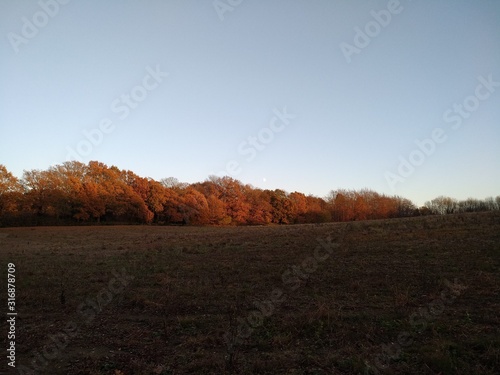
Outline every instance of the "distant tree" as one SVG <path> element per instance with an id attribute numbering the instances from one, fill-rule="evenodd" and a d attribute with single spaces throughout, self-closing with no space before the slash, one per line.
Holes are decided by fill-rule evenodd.
<path id="1" fill-rule="evenodd" d="M 294 223 L 306 223 L 308 218 L 307 219 L 308 207 L 308 202 L 307 198 L 303 193 L 297 192 L 293 192 L 289 194 L 289 198 L 291 205 L 291 213 Z"/>
<path id="2" fill-rule="evenodd" d="M 6 219 L 9 219 L 13 216 L 17 215 L 23 200 L 23 189 L 20 181 L 7 170 L 5 166 L 0 164 L 0 222 Z"/>
<path id="3" fill-rule="evenodd" d="M 46 171 L 36 170 L 32 170 L 30 171 L 24 171 L 21 182 L 25 191 L 25 195 L 26 201 L 33 212 L 38 216 L 46 214 L 50 211 L 50 196 L 52 188 L 50 180 Z"/>
<path id="4" fill-rule="evenodd" d="M 129 185 L 124 177 L 125 173 L 114 166 L 108 168 L 105 164 L 97 162 L 89 162 L 89 171 L 88 175 L 93 183 L 97 184 L 98 190 L 98 196 L 101 202 L 103 201 L 105 206 L 105 219 L 112 221 L 141 222 L 150 223 L 153 219 L 154 215 L 148 208 L 145 202 L 137 192 Z M 132 181 L 133 175 L 130 181 Z"/>
<path id="5" fill-rule="evenodd" d="M 497 204 L 494 198 L 492 197 L 488 197 L 483 201 L 485 202 L 486 210 L 491 211 L 497 210 L 498 208 Z"/>
<path id="6" fill-rule="evenodd" d="M 406 217 L 413 216 L 417 214 L 417 209 L 415 205 L 409 200 L 408 199 L 396 196 L 395 198 L 394 198 L 397 204 L 397 216 L 400 217 Z"/>
<path id="7" fill-rule="evenodd" d="M 218 189 L 218 198 L 225 204 L 227 217 L 230 218 L 232 224 L 246 224 L 250 210 L 250 205 L 246 200 L 244 193 L 244 188 L 241 182 L 230 177 L 226 176 L 219 179 L 214 179 L 213 183 Z"/>
<path id="8" fill-rule="evenodd" d="M 372 218 L 377 219 L 381 219 L 397 217 L 397 208 L 393 198 L 383 195 L 378 195 L 376 202 L 376 207 L 375 211 L 376 215 Z"/>
<path id="9" fill-rule="evenodd" d="M 166 188 L 164 192 L 165 196 L 164 209 L 162 215 L 165 219 L 165 223 L 180 223 L 186 221 L 184 209 L 184 203 L 182 199 L 178 193 L 174 189 L 170 188 Z"/>
<path id="10" fill-rule="evenodd" d="M 272 222 L 279 224 L 287 224 L 291 222 L 292 216 L 292 204 L 286 192 L 280 189 L 277 189 L 273 191 L 268 191 L 270 198 L 270 203 L 272 207 Z"/>
<path id="11" fill-rule="evenodd" d="M 353 201 L 354 206 L 353 211 L 355 221 L 356 220 L 365 220 L 369 218 L 370 214 L 370 208 L 368 198 L 367 200 L 365 196 L 366 195 L 361 192 L 356 192 L 354 196 L 354 203 Z"/>
<path id="12" fill-rule="evenodd" d="M 328 222 L 332 220 L 331 212 L 330 211 L 327 202 L 321 198 L 310 195 L 306 196 L 306 202 L 307 210 L 305 214 L 305 221 L 308 223 L 319 223 Z"/>
<path id="13" fill-rule="evenodd" d="M 153 214 L 153 222 L 157 223 L 160 221 L 164 221 L 163 212 L 167 201 L 167 197 L 166 188 L 158 182 L 152 179 L 148 179 L 148 187 L 147 196 L 145 202 L 148 208 Z"/>
<path id="14" fill-rule="evenodd" d="M 468 199 L 464 200 L 458 202 L 458 206 L 459 212 L 472 212 L 477 211 L 480 205 L 479 204 L 479 200 L 472 198 L 466 198 Z"/>
<path id="15" fill-rule="evenodd" d="M 75 200 L 73 217 L 79 221 L 87 221 L 90 219 L 93 221 L 100 222 L 101 218 L 106 214 L 106 210 L 107 198 L 105 193 L 100 185 L 90 180 L 88 180 L 83 182 L 75 193 Z"/>
<path id="16" fill-rule="evenodd" d="M 4 165 L 0 164 L 0 196 L 6 193 L 17 192 L 22 192 L 22 187 L 18 179 L 9 172 Z"/>
<path id="17" fill-rule="evenodd" d="M 209 223 L 210 219 L 210 212 L 209 208 L 208 203 L 204 195 L 192 187 L 189 187 L 184 190 L 182 194 L 184 214 L 183 220 L 184 220 L 188 223 L 201 225 Z"/>
<path id="18" fill-rule="evenodd" d="M 442 215 L 446 214 L 450 214 L 458 212 L 459 206 L 458 201 L 449 197 L 441 196 L 425 203 L 425 206 L 429 208 L 433 213 Z"/>
<path id="19" fill-rule="evenodd" d="M 330 193 L 331 197 L 331 207 L 332 217 L 334 221 L 341 221 L 339 222 L 354 220 L 354 213 L 353 196 L 352 192 L 345 190 L 338 190 Z"/>
<path id="20" fill-rule="evenodd" d="M 218 225 L 223 224 L 225 219 L 227 216 L 225 205 L 216 195 L 212 194 L 206 198 L 208 206 L 208 223 L 214 225 Z"/>
<path id="21" fill-rule="evenodd" d="M 480 200 L 472 198 L 459 201 L 449 197 L 441 196 L 425 203 L 424 207 L 417 209 L 410 200 L 397 196 L 387 196 L 368 189 L 356 190 L 332 190 L 324 199 L 298 192 L 288 193 L 281 189 L 271 190 L 258 189 L 227 176 L 223 177 L 211 176 L 203 182 L 191 184 L 182 183 L 171 177 L 159 181 L 138 176 L 134 172 L 92 161 L 87 164 L 71 161 L 42 170 L 24 171 L 21 181 L 14 177 L 4 166 L 0 164 L 0 225 L 39 224 L 59 224 L 72 221 L 83 222 L 124 222 L 176 224 L 180 223 L 220 225 L 314 223 L 336 221 L 367 220 L 433 214 L 452 214 L 458 212 L 474 212 L 500 210 L 500 196 Z"/>
<path id="22" fill-rule="evenodd" d="M 423 206 L 418 209 L 418 214 L 423 216 L 432 215 L 433 213 L 427 206 Z"/>
<path id="23" fill-rule="evenodd" d="M 173 177 L 168 177 L 160 180 L 160 182 L 164 187 L 176 190 L 180 190 L 184 189 L 188 187 L 187 183 L 180 182 L 177 178 Z"/>
<path id="24" fill-rule="evenodd" d="M 272 223 L 272 218 L 273 208 L 270 202 L 270 196 L 267 192 L 260 189 L 252 189 L 248 187 L 245 192 L 246 199 L 250 206 L 247 223 L 255 225 L 263 225 Z"/>

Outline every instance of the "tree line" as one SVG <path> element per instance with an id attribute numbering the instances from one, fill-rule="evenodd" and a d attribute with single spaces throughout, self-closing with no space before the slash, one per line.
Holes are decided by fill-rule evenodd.
<path id="1" fill-rule="evenodd" d="M 426 209 L 429 213 L 442 215 L 447 214 L 474 212 L 495 211 L 500 209 L 500 195 L 495 198 L 491 197 L 481 200 L 473 198 L 469 198 L 464 200 L 459 200 L 444 196 L 440 196 L 430 201 L 425 202 L 423 209 Z"/>
<path id="2" fill-rule="evenodd" d="M 18 179 L 9 172 L 4 165 L 0 165 L 0 226 L 68 225 L 98 223 L 102 224 L 131 223 L 149 224 L 246 225 L 317 223 L 404 217 L 426 214 L 440 214 L 500 209 L 500 197 L 480 201 L 472 199 L 461 202 L 448 198 L 440 197 L 426 203 L 425 207 L 417 208 L 410 200 L 397 196 L 387 196 L 367 189 L 359 190 L 337 190 L 322 198 L 297 192 L 289 193 L 279 189 L 272 190 L 256 188 L 229 177 L 210 176 L 207 180 L 191 184 L 183 183 L 172 177 L 157 181 L 153 179 L 141 177 L 128 170 L 121 170 L 115 166 L 110 167 L 98 161 L 92 161 L 87 164 L 75 161 L 69 161 L 45 170 L 24 171 L 22 178 Z"/>

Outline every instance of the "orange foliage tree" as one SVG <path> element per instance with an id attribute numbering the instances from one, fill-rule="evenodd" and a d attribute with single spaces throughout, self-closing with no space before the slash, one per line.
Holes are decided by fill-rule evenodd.
<path id="1" fill-rule="evenodd" d="M 75 161 L 69 161 L 45 170 L 25 171 L 21 180 L 13 176 L 4 166 L 0 164 L 0 225 L 25 225 L 79 223 L 87 222 L 179 224 L 206 225 L 246 225 L 287 224 L 379 219 L 426 214 L 446 214 L 500 209 L 500 197 L 479 200 L 470 198 L 461 202 L 447 197 L 439 197 L 426 203 L 426 207 L 417 209 L 410 200 L 397 196 L 387 196 L 368 189 L 331 191 L 327 197 L 322 198 L 297 192 L 289 193 L 283 190 L 263 190 L 246 185 L 230 177 L 211 176 L 203 182 L 191 184 L 183 183 L 172 177 L 157 181 L 139 176 L 128 170 L 124 170 L 95 161 L 86 164 Z"/>

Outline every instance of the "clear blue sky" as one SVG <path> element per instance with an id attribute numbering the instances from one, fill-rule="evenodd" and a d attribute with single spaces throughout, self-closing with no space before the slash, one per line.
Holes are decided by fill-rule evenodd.
<path id="1" fill-rule="evenodd" d="M 20 178 L 24 169 L 44 169 L 67 160 L 70 149 L 83 151 L 76 156 L 82 161 L 96 160 L 157 179 L 173 175 L 183 182 L 198 182 L 219 171 L 238 170 L 232 177 L 261 188 L 278 188 L 323 196 L 334 188 L 371 188 L 382 193 L 403 195 L 418 204 L 442 194 L 462 198 L 500 195 L 500 57 L 500 2 L 495 0 L 389 1 L 276 0 L 272 1 L 219 1 L 217 10 L 212 0 L 86 1 L 17 1 L 0 1 L 0 162 Z M 398 178 L 401 158 L 413 156 L 414 171 Z M 427 156 L 420 152 L 414 141 L 433 137 L 433 132 L 441 143 L 427 143 Z M 274 117 L 286 108 L 286 124 Z M 94 146 L 84 137 L 84 131 L 94 135 Z M 392 172 L 393 189 L 386 178 Z M 107 133 L 96 134 L 100 124 Z"/>

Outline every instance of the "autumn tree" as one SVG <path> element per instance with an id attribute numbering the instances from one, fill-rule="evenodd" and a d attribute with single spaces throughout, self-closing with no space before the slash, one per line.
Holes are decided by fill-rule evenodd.
<path id="1" fill-rule="evenodd" d="M 286 192 L 280 189 L 276 189 L 273 191 L 267 190 L 270 197 L 270 203 L 272 207 L 272 222 L 279 224 L 289 224 L 292 220 L 292 204 Z"/>
<path id="2" fill-rule="evenodd" d="M 248 186 L 246 186 L 245 193 L 246 199 L 250 206 L 247 222 L 252 225 L 262 225 L 271 224 L 273 217 L 273 208 L 270 201 L 270 196 L 267 192 L 260 189 L 254 189 Z"/>
<path id="3" fill-rule="evenodd" d="M 47 171 L 35 170 L 24 171 L 21 182 L 25 191 L 25 195 L 26 201 L 36 216 L 40 216 L 50 212 L 51 197 L 53 188 L 52 182 Z"/>
<path id="4" fill-rule="evenodd" d="M 358 191 L 348 190 L 343 190 L 331 191 L 326 200 L 329 206 L 333 221 L 347 221 L 356 220 L 379 219 L 410 216 L 416 214 L 417 210 L 413 203 L 407 199 L 397 196 L 390 197 L 385 195 L 378 194 L 378 193 L 368 189 L 363 189 Z"/>
<path id="5" fill-rule="evenodd" d="M 166 188 L 160 183 L 152 179 L 148 179 L 148 187 L 147 196 L 145 202 L 148 208 L 153 214 L 153 222 L 157 223 L 160 221 L 164 220 L 163 214 L 167 200 L 167 195 Z"/>
<path id="6" fill-rule="evenodd" d="M 162 215 L 165 220 L 163 221 L 167 224 L 181 223 L 184 219 L 184 214 L 182 211 L 180 198 L 177 193 L 170 189 L 166 191 L 166 199 Z"/>
<path id="7" fill-rule="evenodd" d="M 184 189 L 181 196 L 182 200 L 182 205 L 184 213 L 184 220 L 188 223 L 195 224 L 199 225 L 208 224 L 210 220 L 210 213 L 208 204 L 207 200 L 204 195 L 192 187 L 187 187 L 189 188 Z"/>
<path id="8" fill-rule="evenodd" d="M 459 201 L 455 199 L 441 196 L 427 202 L 424 207 L 417 209 L 411 201 L 402 197 L 384 195 L 368 189 L 356 190 L 341 189 L 330 192 L 326 198 L 322 198 L 297 192 L 289 194 L 283 190 L 262 190 L 229 177 L 210 176 L 203 182 L 191 184 L 183 183 L 172 177 L 158 181 L 140 176 L 129 170 L 124 170 L 95 161 L 85 164 L 72 160 L 43 170 L 24 171 L 21 181 L 14 177 L 4 166 L 0 164 L 0 221 L 2 225 L 37 224 L 59 224 L 69 222 L 125 222 L 171 224 L 187 223 L 199 225 L 287 224 L 378 219 L 430 214 L 450 214 L 458 212 L 472 212 L 500 210 L 500 196 L 487 198 L 483 200 L 470 198 Z"/>
<path id="9" fill-rule="evenodd" d="M 23 197 L 23 190 L 20 181 L 7 170 L 5 166 L 0 164 L 0 222 L 18 214 Z"/>
<path id="10" fill-rule="evenodd" d="M 104 205 L 104 219 L 108 220 L 127 221 L 135 221 L 149 223 L 152 221 L 154 215 L 148 208 L 140 195 L 127 182 L 131 181 L 123 177 L 127 175 L 114 166 L 108 168 L 105 164 L 98 162 L 90 161 L 88 167 L 88 175 L 89 179 L 87 184 L 96 186 L 95 197 L 99 203 L 99 209 Z"/>
<path id="11" fill-rule="evenodd" d="M 354 216 L 353 208 L 353 196 L 351 192 L 346 190 L 337 190 L 330 192 L 328 199 L 331 209 L 331 214 L 334 221 L 340 221 L 340 222 L 353 220 Z"/>
<path id="12" fill-rule="evenodd" d="M 223 194 L 223 185 L 218 176 L 211 176 L 201 183 L 196 183 L 189 185 L 194 189 L 204 195 L 206 199 L 208 207 L 208 224 L 215 225 L 220 225 L 233 220 L 227 215 L 226 205 L 221 198 Z"/>
<path id="13" fill-rule="evenodd" d="M 207 197 L 208 211 L 208 223 L 214 225 L 218 225 L 223 224 L 225 219 L 227 216 L 225 205 L 223 201 L 219 199 L 216 195 L 211 194 Z"/>
<path id="14" fill-rule="evenodd" d="M 308 202 L 305 194 L 298 192 L 291 192 L 288 197 L 290 201 L 291 205 L 291 214 L 293 218 L 294 223 L 307 223 Z"/>
<path id="15" fill-rule="evenodd" d="M 246 224 L 250 210 L 250 205 L 246 200 L 243 186 L 240 181 L 239 181 L 227 176 L 219 178 L 211 175 L 209 179 L 212 184 L 212 187 L 215 188 L 217 198 L 223 202 L 225 206 L 226 214 L 225 218 L 223 220 L 223 224 Z"/>
<path id="16" fill-rule="evenodd" d="M 9 172 L 4 165 L 0 164 L 0 196 L 1 196 L 7 193 L 16 192 L 20 192 L 22 189 L 21 185 L 18 179 Z"/>
<path id="17" fill-rule="evenodd" d="M 306 222 L 311 223 L 320 223 L 332 221 L 332 216 L 328 206 L 327 202 L 321 198 L 310 195 L 309 194 L 306 198 L 307 211 L 305 215 L 306 219 Z"/>

